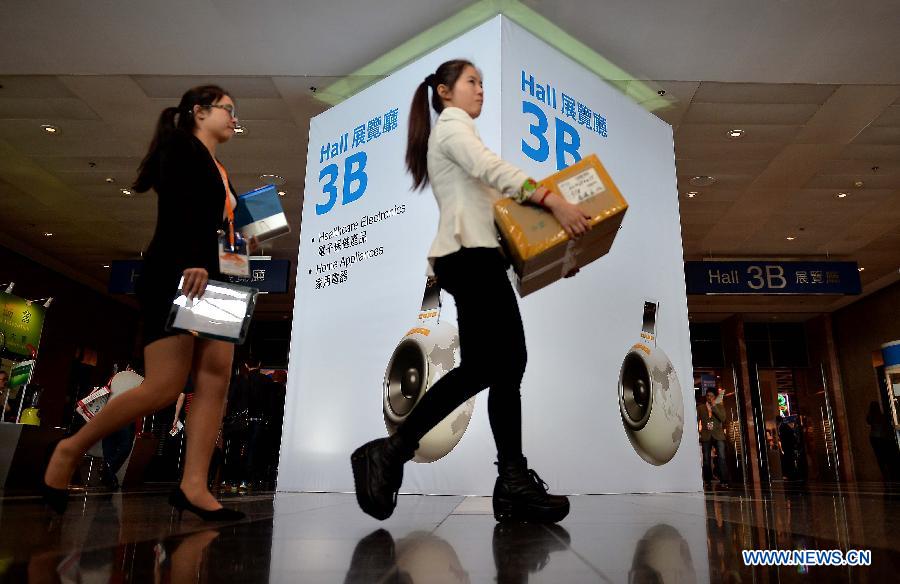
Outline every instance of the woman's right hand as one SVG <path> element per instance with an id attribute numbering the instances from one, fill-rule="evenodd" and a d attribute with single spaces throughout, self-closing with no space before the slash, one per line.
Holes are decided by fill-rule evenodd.
<path id="1" fill-rule="evenodd" d="M 201 297 L 205 291 L 208 280 L 208 273 L 206 269 L 202 268 L 189 268 L 183 271 L 184 281 L 182 291 L 184 295 L 191 299 Z"/>
<path id="2" fill-rule="evenodd" d="M 590 221 L 591 216 L 587 214 L 576 205 L 569 203 L 566 199 L 551 190 L 544 200 L 544 206 L 548 208 L 569 236 L 573 238 L 578 238 L 585 234 L 591 227 Z M 540 187 L 536 193 L 538 197 L 544 197 L 543 193 L 539 192 L 545 187 Z"/>

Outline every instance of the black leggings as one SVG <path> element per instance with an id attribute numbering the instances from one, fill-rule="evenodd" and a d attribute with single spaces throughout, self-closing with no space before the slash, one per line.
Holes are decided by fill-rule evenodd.
<path id="1" fill-rule="evenodd" d="M 515 294 L 506 273 L 506 262 L 497 248 L 463 248 L 452 254 L 435 259 L 434 270 L 440 286 L 454 297 L 457 307 L 461 357 L 460 364 L 435 383 L 419 402 L 398 430 L 401 436 L 417 443 L 431 429 L 461 404 L 484 389 L 490 387 L 488 398 L 489 419 L 500 461 L 519 460 L 522 456 L 520 387 L 527 359 L 523 327 Z"/>

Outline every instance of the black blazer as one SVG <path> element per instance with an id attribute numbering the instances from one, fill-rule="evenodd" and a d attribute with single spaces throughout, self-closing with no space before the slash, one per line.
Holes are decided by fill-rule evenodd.
<path id="1" fill-rule="evenodd" d="M 162 143 L 155 163 L 159 165 L 155 187 L 158 197 L 157 223 L 154 235 L 145 254 L 142 280 L 147 276 L 169 280 L 179 277 L 186 268 L 204 267 L 212 279 L 220 277 L 218 266 L 218 230 L 223 228 L 223 214 L 226 194 L 222 179 L 214 160 L 202 142 L 192 134 L 178 130 Z M 165 286 L 174 288 L 177 281 Z"/>

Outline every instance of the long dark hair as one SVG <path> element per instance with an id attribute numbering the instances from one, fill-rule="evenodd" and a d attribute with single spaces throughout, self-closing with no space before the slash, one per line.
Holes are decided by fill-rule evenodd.
<path id="1" fill-rule="evenodd" d="M 437 87 L 442 84 L 452 88 L 467 66 L 475 67 L 469 60 L 455 59 L 443 63 L 418 86 L 414 94 L 410 110 L 406 159 L 406 165 L 413 178 L 413 190 L 423 189 L 429 182 L 427 171 L 427 150 L 431 127 L 431 114 L 428 101 L 428 88 L 432 89 L 431 107 L 439 114 L 444 110 L 443 102 L 437 91 Z"/>
<path id="2" fill-rule="evenodd" d="M 155 132 L 147 153 L 138 169 L 138 175 L 133 185 L 135 192 L 145 192 L 154 186 L 158 177 L 158 157 L 161 146 L 170 137 L 178 131 L 192 133 L 196 125 L 193 113 L 194 105 L 207 106 L 212 105 L 230 93 L 217 85 L 204 85 L 189 89 L 182 97 L 178 107 L 169 107 L 163 110 L 158 120 Z"/>

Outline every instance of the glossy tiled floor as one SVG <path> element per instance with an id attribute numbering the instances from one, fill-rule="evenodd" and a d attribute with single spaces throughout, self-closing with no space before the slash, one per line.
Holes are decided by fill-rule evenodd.
<path id="1" fill-rule="evenodd" d="M 187 516 L 179 522 L 159 492 L 74 497 L 65 516 L 53 519 L 34 497 L 6 497 L 0 506 L 0 580 L 12 582 L 303 582 L 481 583 L 568 582 L 897 582 L 900 572 L 900 490 L 881 485 L 821 486 L 749 492 L 735 490 L 704 493 L 573 496 L 571 515 L 557 526 L 519 524 L 498 526 L 491 515 L 489 498 L 402 496 L 393 518 L 379 523 L 358 511 L 353 494 L 261 494 L 229 498 L 226 503 L 249 514 L 239 523 L 211 526 Z M 812 567 L 804 572 L 795 567 L 746 567 L 739 550 L 750 549 L 872 549 L 871 567 Z"/>

